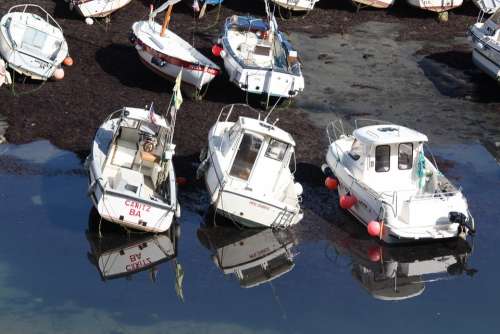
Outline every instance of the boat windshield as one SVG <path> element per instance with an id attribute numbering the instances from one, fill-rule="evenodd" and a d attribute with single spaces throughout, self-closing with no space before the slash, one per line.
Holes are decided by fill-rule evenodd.
<path id="1" fill-rule="evenodd" d="M 231 168 L 230 175 L 244 180 L 248 180 L 254 164 L 259 152 L 262 145 L 262 138 L 250 133 L 245 133 L 241 141 L 238 151 L 234 160 Z"/>

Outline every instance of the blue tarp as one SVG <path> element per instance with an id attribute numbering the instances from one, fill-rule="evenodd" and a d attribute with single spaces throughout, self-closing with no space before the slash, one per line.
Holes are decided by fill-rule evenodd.
<path id="1" fill-rule="evenodd" d="M 246 30 L 250 29 L 251 30 L 266 31 L 270 29 L 270 28 L 269 24 L 261 19 L 256 18 L 248 16 L 238 16 L 237 22 L 232 24 L 237 26 L 242 29 Z"/>
<path id="2" fill-rule="evenodd" d="M 217 5 L 223 2 L 223 0 L 201 0 L 201 2 L 207 3 L 209 5 Z"/>

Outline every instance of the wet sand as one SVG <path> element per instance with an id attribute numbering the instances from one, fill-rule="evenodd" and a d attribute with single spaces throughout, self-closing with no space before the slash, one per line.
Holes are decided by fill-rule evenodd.
<path id="1" fill-rule="evenodd" d="M 300 163 L 320 165 L 326 147 L 325 122 L 339 116 L 348 121 L 360 116 L 368 116 L 416 127 L 437 141 L 454 141 L 483 140 L 494 152 L 496 142 L 500 142 L 498 85 L 473 67 L 470 58 L 470 51 L 464 38 L 467 26 L 475 21 L 477 10 L 471 3 L 451 12 L 448 23 L 438 23 L 434 15 L 400 3 L 386 11 L 364 9 L 357 13 L 348 1 L 336 3 L 322 0 L 311 13 L 285 20 L 278 19 L 281 28 L 290 34 L 304 63 L 306 89 L 289 108 L 278 110 L 279 125 L 292 133 L 298 145 L 297 158 Z M 42 86 L 17 78 L 14 91 L 2 86 L 0 90 L 0 114 L 5 116 L 9 125 L 5 138 L 12 143 L 25 143 L 40 138 L 48 139 L 59 147 L 77 152 L 82 156 L 87 153 L 95 130 L 110 112 L 124 106 L 143 106 L 153 101 L 159 109 L 165 108 L 169 101 L 172 84 L 155 75 L 143 66 L 127 38 L 127 33 L 133 22 L 147 17 L 149 1 L 136 1 L 112 16 L 110 24 L 100 21 L 89 27 L 63 1 L 43 0 L 38 3 L 48 10 L 63 27 L 75 65 L 66 69 L 66 78 L 60 82 L 49 81 Z M 177 154 L 189 163 L 205 144 L 208 130 L 224 104 L 245 101 L 245 95 L 221 76 L 212 82 L 203 102 L 186 99 L 179 114 L 176 132 Z M 210 54 L 210 49 L 224 18 L 236 13 L 265 14 L 261 2 L 226 1 L 220 12 L 214 7 L 203 20 L 195 21 L 188 5 L 180 4 L 175 7 L 171 25 L 172 29 L 222 66 L 221 62 Z M 4 14 L 16 1 L 8 0 L 0 3 L 0 12 Z M 209 28 L 218 15 L 217 25 Z"/>

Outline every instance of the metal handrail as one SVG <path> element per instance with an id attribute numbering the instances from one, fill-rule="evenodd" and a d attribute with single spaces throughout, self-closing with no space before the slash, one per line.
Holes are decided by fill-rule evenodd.
<path id="1" fill-rule="evenodd" d="M 24 13 L 27 11 L 28 7 L 32 7 L 37 9 L 44 13 L 46 16 L 46 22 L 50 24 L 51 22 L 55 24 L 57 28 L 63 32 L 63 30 L 61 27 L 53 17 L 44 9 L 40 6 L 35 4 L 23 4 L 19 5 L 16 5 L 10 8 L 8 12 L 9 13 L 13 12 L 16 8 L 24 7 L 22 11 Z"/>

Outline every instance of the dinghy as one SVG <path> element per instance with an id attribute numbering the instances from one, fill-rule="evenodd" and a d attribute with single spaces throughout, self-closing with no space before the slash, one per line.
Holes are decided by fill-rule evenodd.
<path id="1" fill-rule="evenodd" d="M 188 43 L 168 29 L 170 19 L 173 5 L 181 0 L 169 0 L 157 9 L 150 12 L 149 21 L 138 21 L 133 24 L 130 36 L 130 40 L 134 45 L 142 62 L 150 69 L 159 75 L 170 79 L 176 77 L 181 70 L 183 71 L 182 81 L 199 91 L 220 73 L 220 68 L 214 63 L 203 55 Z M 164 22 L 162 26 L 158 24 L 154 21 L 155 15 L 167 9 Z"/>
<path id="2" fill-rule="evenodd" d="M 172 107 L 169 112 L 170 121 L 164 116 L 157 114 L 152 105 L 147 109 L 126 107 L 112 113 L 98 129 L 86 165 L 89 175 L 89 194 L 95 207 L 103 219 L 126 227 L 149 232 L 161 233 L 169 229 L 175 217 L 180 217 L 180 208 L 177 198 L 176 180 L 172 159 L 174 152 L 173 136 L 177 109 L 180 103 L 176 99 L 180 89 L 180 78 L 178 78 L 174 91 Z"/>
<path id="3" fill-rule="evenodd" d="M 129 4 L 133 0 L 69 0 L 69 6 L 71 10 L 76 9 L 81 16 L 85 18 L 100 18 L 105 17 L 122 8 Z"/>
<path id="4" fill-rule="evenodd" d="M 474 221 L 469 211 L 467 202 L 460 189 L 456 188 L 424 155 L 424 145 L 427 141 L 427 136 L 402 126 L 382 123 L 358 128 L 358 120 L 352 135 L 345 135 L 343 123 L 339 120 L 328 125 L 327 133 L 330 143 L 326 156 L 326 164 L 322 167 L 328 177 L 325 183 L 330 189 L 338 188 L 341 208 L 346 209 L 363 224 L 367 226 L 369 234 L 379 238 L 388 243 L 409 242 L 413 241 L 463 237 L 475 230 Z"/>
<path id="5" fill-rule="evenodd" d="M 101 236 L 97 231 L 97 227 L 93 226 L 93 230 L 86 231 L 86 235 L 90 245 L 89 259 L 93 265 L 95 265 L 101 276 L 102 280 L 107 280 L 125 277 L 129 279 L 140 272 L 149 271 L 153 280 L 155 280 L 158 270 L 158 266 L 166 262 L 173 260 L 177 257 L 177 232 L 178 226 L 174 223 L 167 233 L 159 234 L 131 234 L 124 231 L 116 231 L 112 233 L 105 233 Z M 94 222 L 94 225 L 100 224 L 98 222 Z"/>
<path id="6" fill-rule="evenodd" d="M 10 68 L 21 74 L 36 80 L 47 80 L 53 76 L 58 79 L 62 79 L 64 72 L 60 65 L 68 55 L 68 46 L 60 26 L 43 8 L 37 5 L 27 4 L 14 6 L 9 9 L 8 13 L 3 16 L 0 21 L 0 54 L 5 60 Z"/>
<path id="7" fill-rule="evenodd" d="M 219 55 L 223 58 L 224 64 L 230 80 L 244 91 L 260 95 L 284 98 L 294 97 L 304 89 L 304 81 L 301 70 L 301 65 L 298 59 L 297 52 L 292 46 L 283 33 L 279 31 L 274 17 L 270 12 L 268 4 L 266 0 L 266 11 L 268 16 L 266 20 L 248 16 L 231 16 L 225 21 L 223 34 L 219 39 L 219 45 L 215 45 L 213 49 L 215 55 Z"/>
<path id="8" fill-rule="evenodd" d="M 308 11 L 313 9 L 315 5 L 319 0 L 270 0 L 275 4 L 287 9 L 294 11 Z"/>
<path id="9" fill-rule="evenodd" d="M 294 181 L 294 173 L 290 169 L 290 164 L 295 170 L 295 143 L 290 134 L 279 128 L 273 123 L 268 123 L 267 119 L 246 117 L 239 115 L 236 120 L 230 121 L 231 114 L 247 112 L 259 112 L 246 105 L 240 105 L 234 104 L 223 107 L 215 124 L 210 130 L 208 137 L 208 148 L 201 156 L 202 160 L 197 173 L 198 177 L 204 176 L 211 202 L 216 211 L 243 225 L 250 227 L 263 227 L 284 228 L 296 224 L 302 219 L 303 215 L 300 205 L 302 190 L 302 186 Z"/>
<path id="10" fill-rule="evenodd" d="M 395 1 L 396 0 L 352 0 L 355 6 L 357 7 L 364 6 L 368 6 L 374 8 L 385 9 L 393 5 Z"/>
<path id="11" fill-rule="evenodd" d="M 408 4 L 409 4 L 415 7 L 421 8 L 421 9 L 438 13 L 439 20 L 446 21 L 448 17 L 447 12 L 450 10 L 461 6 L 464 0 L 407 0 Z"/>
<path id="12" fill-rule="evenodd" d="M 261 230 L 247 229 L 243 230 L 232 226 L 219 225 L 219 220 L 216 225 L 211 224 L 200 227 L 197 232 L 198 238 L 203 245 L 213 253 L 212 257 L 215 264 L 225 275 L 234 275 L 238 280 L 241 287 L 250 288 L 272 281 L 291 271 L 295 265 L 293 260 L 295 255 L 292 250 L 296 243 L 290 231 L 266 229 Z"/>
<path id="13" fill-rule="evenodd" d="M 474 4 L 484 13 L 488 14 L 492 14 L 496 12 L 500 7 L 500 0 L 473 0 Z"/>
<path id="14" fill-rule="evenodd" d="M 473 63 L 479 68 L 495 80 L 500 81 L 500 10 L 498 10 L 484 22 L 479 21 L 469 28 L 470 39 L 471 39 L 473 50 L 472 55 Z"/>

